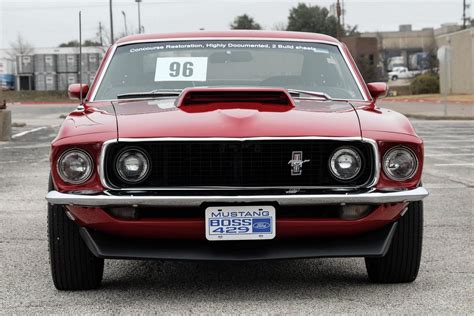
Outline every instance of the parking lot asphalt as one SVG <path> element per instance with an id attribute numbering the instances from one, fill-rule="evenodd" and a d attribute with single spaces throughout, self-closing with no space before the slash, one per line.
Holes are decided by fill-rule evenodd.
<path id="1" fill-rule="evenodd" d="M 368 282 L 363 259 L 335 259 L 289 260 L 267 262 L 231 263 L 133 261 L 106 261 L 103 285 L 99 290 L 83 292 L 60 292 L 55 290 L 51 280 L 48 259 L 45 196 L 49 169 L 48 163 L 49 143 L 54 137 L 61 122 L 59 115 L 70 110 L 70 106 L 41 106 L 33 107 L 12 107 L 14 122 L 25 122 L 27 126 L 14 128 L 15 139 L 10 142 L 0 142 L 0 314 L 39 313 L 279 313 L 448 313 L 469 314 L 474 313 L 472 301 L 474 272 L 472 244 L 473 229 L 474 145 L 474 121 L 413 121 L 418 133 L 424 138 L 426 157 L 423 182 L 431 194 L 425 201 L 424 243 L 421 269 L 417 280 L 411 284 L 377 285 Z"/>

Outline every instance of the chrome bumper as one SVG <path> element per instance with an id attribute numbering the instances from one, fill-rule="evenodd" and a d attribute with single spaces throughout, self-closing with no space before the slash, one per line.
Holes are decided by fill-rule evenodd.
<path id="1" fill-rule="evenodd" d="M 249 195 L 227 196 L 212 195 L 206 196 L 143 196 L 123 195 L 119 196 L 102 194 L 98 195 L 89 195 L 67 194 L 55 191 L 51 191 L 47 194 L 46 199 L 49 203 L 59 205 L 70 205 L 90 207 L 132 206 L 199 206 L 204 202 L 222 203 L 247 203 L 256 202 L 260 203 L 271 202 L 276 202 L 280 205 L 305 205 L 344 204 L 378 204 L 404 202 L 418 201 L 428 196 L 427 189 L 420 187 L 415 189 L 395 192 L 382 192 L 354 193 L 297 195 Z"/>

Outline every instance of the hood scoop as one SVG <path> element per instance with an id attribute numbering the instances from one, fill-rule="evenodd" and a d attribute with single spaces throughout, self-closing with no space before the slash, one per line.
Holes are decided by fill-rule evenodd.
<path id="1" fill-rule="evenodd" d="M 282 88 L 255 88 L 241 87 L 231 88 L 228 87 L 224 88 L 188 88 L 183 91 L 177 101 L 176 106 L 181 110 L 188 112 L 205 112 L 220 109 L 251 109 L 260 111 L 279 112 L 289 111 L 295 106 L 293 100 L 287 91 Z"/>

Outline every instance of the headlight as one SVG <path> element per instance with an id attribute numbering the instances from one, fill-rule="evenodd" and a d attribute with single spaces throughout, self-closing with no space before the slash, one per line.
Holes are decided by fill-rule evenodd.
<path id="1" fill-rule="evenodd" d="M 131 183 L 137 183 L 145 179 L 148 174 L 150 169 L 150 165 L 148 157 L 144 152 L 135 148 L 130 149 L 126 149 L 120 153 L 116 161 L 116 169 L 120 178 L 126 182 Z"/>
<path id="2" fill-rule="evenodd" d="M 76 149 L 72 149 L 63 153 L 60 157 L 57 164 L 57 170 L 59 175 L 63 181 L 72 184 L 79 184 L 84 182 L 88 180 L 92 174 L 93 168 L 93 164 L 92 159 L 89 154 L 82 150 Z"/>
<path id="3" fill-rule="evenodd" d="M 355 178 L 359 174 L 362 165 L 362 161 L 360 155 L 356 149 L 348 147 L 344 147 L 337 150 L 331 155 L 329 162 L 330 170 L 333 175 L 337 178 L 341 180 L 349 180 Z"/>
<path id="4" fill-rule="evenodd" d="M 397 147 L 390 150 L 384 155 L 383 164 L 383 169 L 386 175 L 391 179 L 397 181 L 402 181 L 410 179 L 416 173 L 418 165 L 418 161 L 415 154 L 409 149 L 405 147 Z"/>

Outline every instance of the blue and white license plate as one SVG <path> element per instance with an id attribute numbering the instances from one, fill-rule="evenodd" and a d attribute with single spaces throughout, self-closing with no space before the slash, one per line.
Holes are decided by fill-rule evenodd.
<path id="1" fill-rule="evenodd" d="M 206 228 L 206 238 L 209 240 L 258 240 L 273 239 L 275 236 L 275 208 L 272 206 L 225 206 L 223 207 L 208 207 L 205 212 Z"/>

